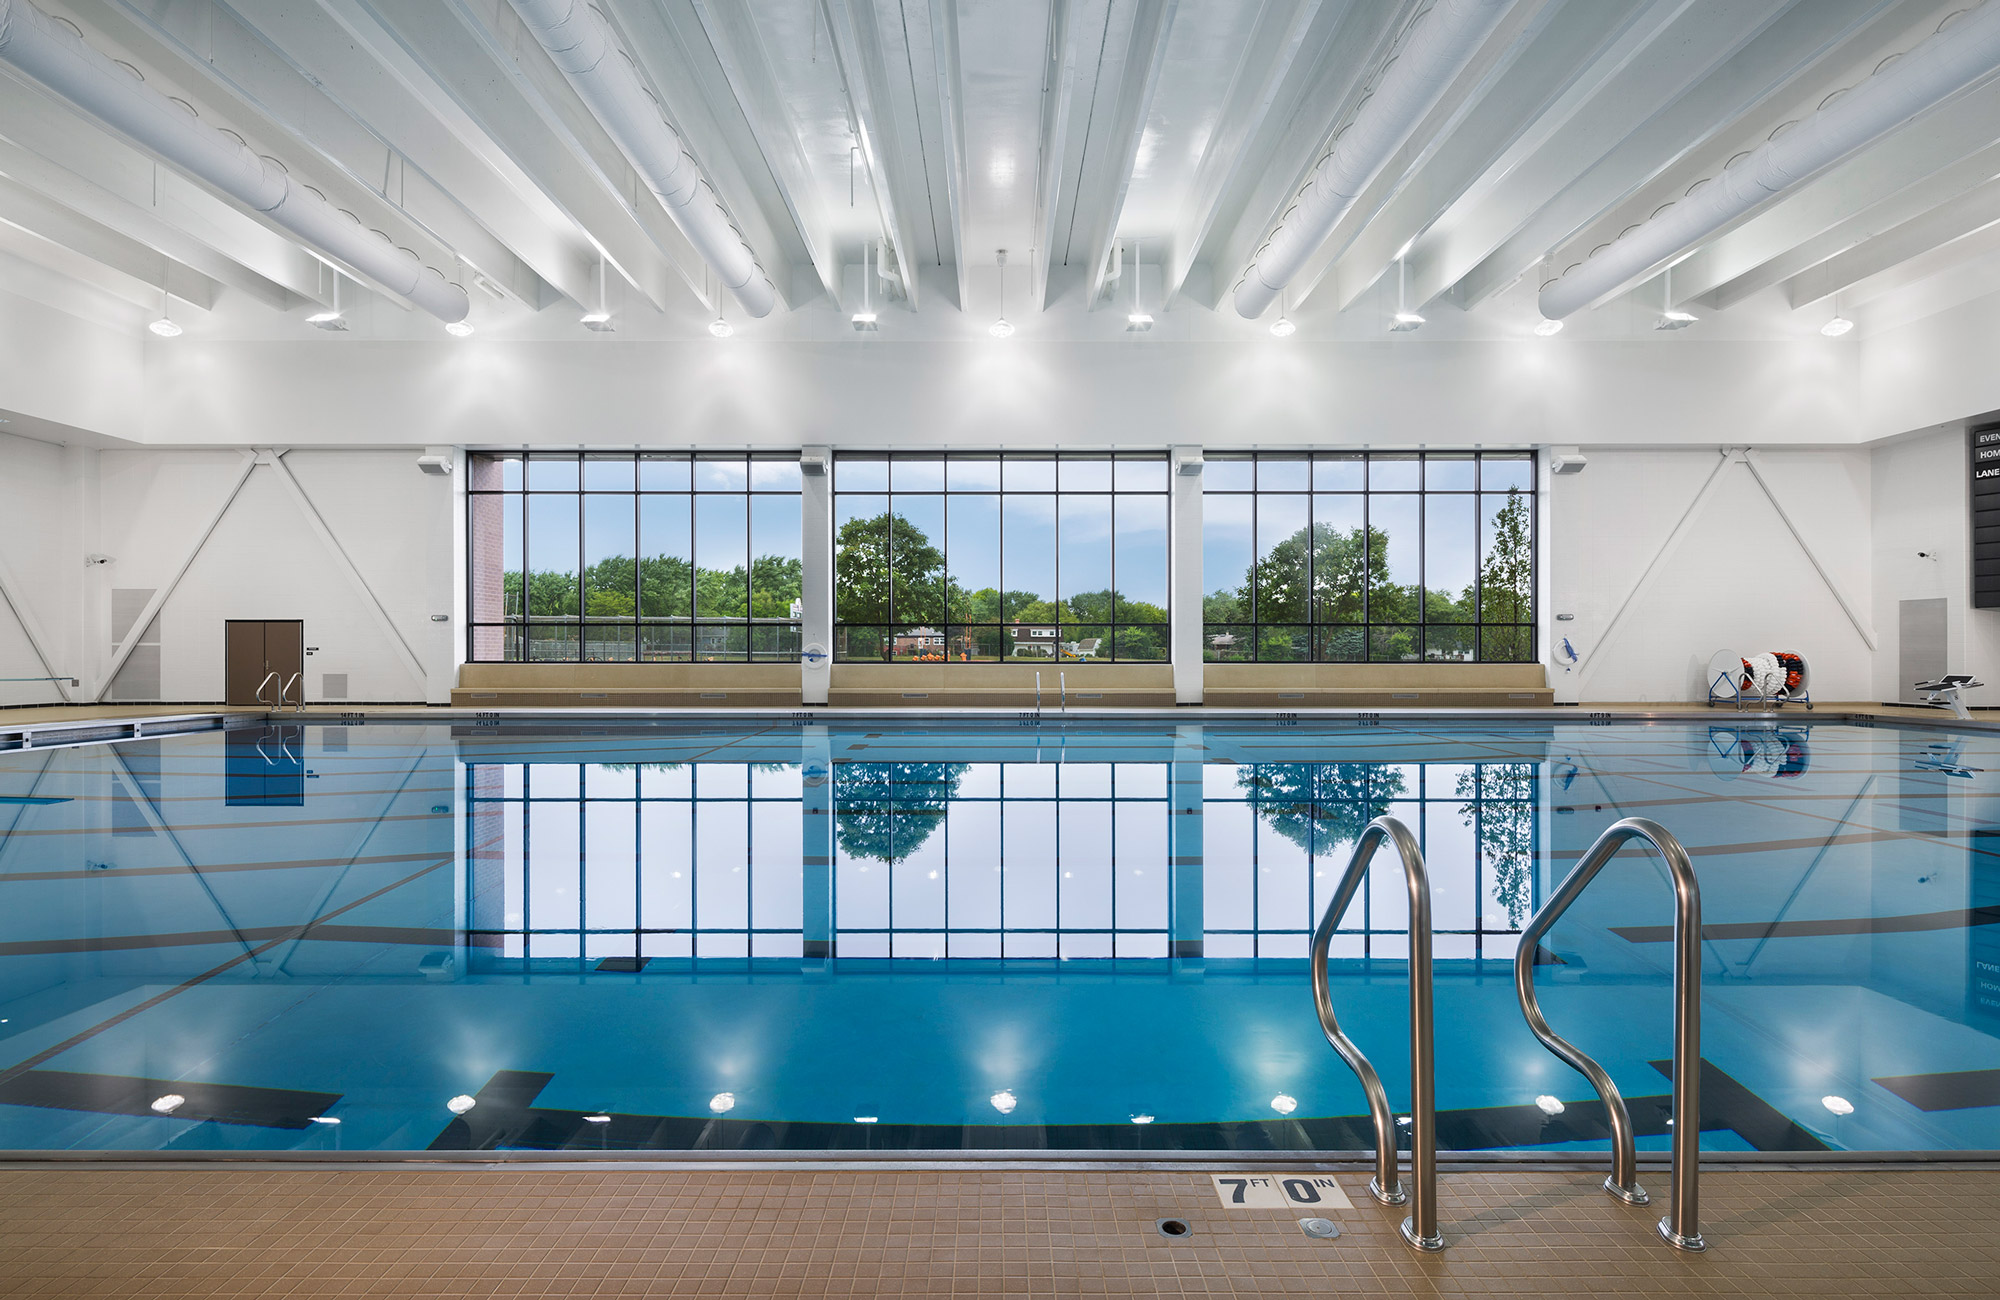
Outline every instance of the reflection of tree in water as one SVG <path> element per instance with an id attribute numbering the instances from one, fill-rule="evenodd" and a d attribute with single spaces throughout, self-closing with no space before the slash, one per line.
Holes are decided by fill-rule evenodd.
<path id="1" fill-rule="evenodd" d="M 1535 791 L 1535 765 L 1530 763 L 1482 764 L 1459 774 L 1456 789 L 1457 797 L 1469 801 L 1462 806 L 1463 821 L 1475 829 L 1481 857 L 1492 882 L 1492 896 L 1506 908 L 1511 929 L 1522 928 L 1532 907 L 1532 867 L 1534 851 L 1533 802 Z"/>
<path id="2" fill-rule="evenodd" d="M 1272 828 L 1310 852 L 1325 852 L 1332 844 L 1353 842 L 1370 821 L 1386 812 L 1390 802 L 1405 795 L 1403 772 L 1371 763 L 1295 764 L 1275 763 L 1238 766 L 1237 786 L 1253 796 L 1258 812 Z"/>
<path id="3" fill-rule="evenodd" d="M 843 853 L 893 864 L 906 859 L 924 844 L 941 823 L 968 765 L 953 763 L 872 763 L 836 762 L 833 777 L 833 795 L 838 843 Z"/>

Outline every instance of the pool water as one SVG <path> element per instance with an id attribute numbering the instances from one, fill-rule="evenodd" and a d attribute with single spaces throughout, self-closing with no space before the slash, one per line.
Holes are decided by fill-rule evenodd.
<path id="1" fill-rule="evenodd" d="M 0 1149 L 395 1151 L 438 1149 L 1352 1149 L 1370 1146 L 1361 1089 L 1319 1035 L 1305 965 L 1310 933 L 1363 825 L 1387 812 L 1422 839 L 1434 887 L 1439 1133 L 1447 1149 L 1604 1149 L 1603 1115 L 1587 1084 L 1528 1035 L 1511 988 L 1518 930 L 1592 840 L 1622 815 L 1655 818 L 1689 846 L 1704 893 L 1703 1147 L 1714 1151 L 2000 1149 L 2000 735 L 1839 721 L 1658 724 L 1021 722 L 901 718 L 827 725 L 629 720 L 560 725 L 278 725 L 0 755 Z M 1538 977 L 1551 1023 L 1603 1063 L 1630 1101 L 1642 1148 L 1666 1147 L 1671 895 L 1659 860 L 1630 847 L 1546 938 Z M 1335 938 L 1332 989 L 1343 1023 L 1381 1071 L 1393 1103 L 1407 1099 L 1407 903 L 1387 856 Z"/>

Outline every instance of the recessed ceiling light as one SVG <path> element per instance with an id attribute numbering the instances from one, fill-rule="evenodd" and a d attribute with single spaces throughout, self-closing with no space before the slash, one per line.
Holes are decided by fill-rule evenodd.
<path id="1" fill-rule="evenodd" d="M 150 1109 L 161 1114 L 171 1114 L 186 1102 L 186 1098 L 179 1094 L 169 1093 L 153 1100 L 150 1104 Z"/>
<path id="2" fill-rule="evenodd" d="M 1272 1098 L 1270 1105 L 1273 1110 L 1281 1114 L 1292 1114 L 1296 1109 L 1298 1104 L 1295 1098 L 1287 1094 L 1280 1093 Z"/>
<path id="3" fill-rule="evenodd" d="M 1544 319 L 1534 326 L 1533 331 L 1539 337 L 1551 337 L 1561 332 L 1564 327 L 1564 321 L 1551 319 Z"/>
<path id="4" fill-rule="evenodd" d="M 710 1099 L 709 1108 L 714 1112 L 719 1114 L 724 1113 L 734 1108 L 736 1101 L 733 1092 L 718 1092 Z"/>
<path id="5" fill-rule="evenodd" d="M 1827 337 L 1839 337 L 1851 331 L 1854 327 L 1854 322 L 1844 317 L 1836 315 L 1823 325 L 1820 332 Z"/>
<path id="6" fill-rule="evenodd" d="M 1014 1094 L 1009 1090 L 1004 1089 L 993 1094 L 989 1099 L 991 1106 L 1002 1114 L 1008 1114 L 1014 1111 L 1018 1103 Z"/>
<path id="7" fill-rule="evenodd" d="M 468 337 L 475 333 L 475 328 L 469 321 L 461 320 L 446 323 L 444 327 L 447 333 L 459 338 Z"/>
<path id="8" fill-rule="evenodd" d="M 1292 336 L 1296 330 L 1296 325 L 1287 317 L 1282 315 L 1268 327 L 1273 337 L 1284 338 Z"/>
<path id="9" fill-rule="evenodd" d="M 714 337 L 720 339 L 732 337 L 734 331 L 733 326 L 719 315 L 716 319 L 710 322 L 708 326 L 708 332 Z"/>
<path id="10" fill-rule="evenodd" d="M 450 1098 L 446 1104 L 446 1109 L 456 1115 L 464 1115 L 477 1105 L 476 1099 L 469 1095 L 461 1094 Z"/>

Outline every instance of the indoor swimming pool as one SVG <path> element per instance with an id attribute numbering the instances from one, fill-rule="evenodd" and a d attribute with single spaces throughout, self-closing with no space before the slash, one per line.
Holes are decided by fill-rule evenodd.
<path id="1" fill-rule="evenodd" d="M 1604 1114 L 1587 1083 L 1534 1041 L 1514 1002 L 1518 933 L 1591 841 L 1621 816 L 1654 818 L 1690 849 L 1704 899 L 1702 1144 L 1706 1150 L 2000 1150 L 2000 734 L 1841 720 L 1623 722 L 1585 717 L 1550 723 L 1393 718 L 1332 721 L 736 719 L 288 723 L 0 755 L 0 1150 L 174 1151 L 789 1149 L 1354 1150 L 1372 1145 L 1361 1088 L 1319 1034 L 1306 977 L 1310 934 L 1363 826 L 1388 813 L 1421 838 L 1434 890 L 1438 1131 L 1445 1149 L 1604 1150 Z M 1660 859 L 1628 847 L 1535 954 L 1549 1019 L 1603 1064 L 1629 1100 L 1642 1150 L 1667 1146 L 1672 897 Z M 1332 998 L 1398 1105 L 1407 1104 L 1407 907 L 1397 872 L 1375 870 L 1333 943 Z"/>

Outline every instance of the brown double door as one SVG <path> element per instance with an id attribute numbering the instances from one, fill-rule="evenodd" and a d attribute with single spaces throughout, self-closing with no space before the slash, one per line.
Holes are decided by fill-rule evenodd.
<path id="1" fill-rule="evenodd" d="M 232 706 L 252 706 L 278 702 L 285 683 L 292 683 L 290 693 L 283 696 L 283 702 L 295 704 L 303 700 L 303 623 L 297 620 L 275 621 L 227 620 L 225 627 L 225 704 Z M 272 672 L 277 674 L 276 680 L 264 685 Z M 262 687 L 262 701 L 257 697 Z"/>

